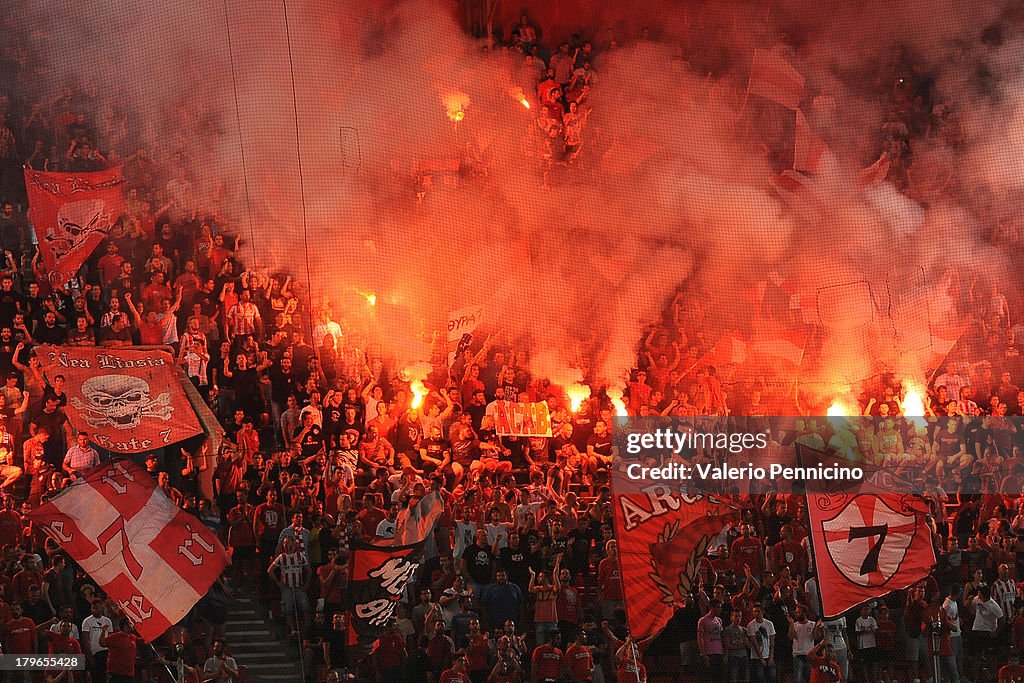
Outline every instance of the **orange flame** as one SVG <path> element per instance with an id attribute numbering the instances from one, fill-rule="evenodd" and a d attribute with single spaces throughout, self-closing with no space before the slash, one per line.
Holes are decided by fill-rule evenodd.
<path id="1" fill-rule="evenodd" d="M 622 398 L 623 394 L 622 390 L 618 389 L 610 389 L 608 392 L 608 396 L 612 403 L 616 411 L 616 415 L 619 417 L 624 417 L 628 416 L 625 404 Z"/>
<path id="2" fill-rule="evenodd" d="M 831 417 L 848 417 L 851 413 L 848 407 L 843 403 L 837 400 L 832 403 L 832 404 L 827 410 L 826 416 Z"/>
<path id="3" fill-rule="evenodd" d="M 413 394 L 413 398 L 411 402 L 411 407 L 417 411 L 422 406 L 424 399 L 428 392 L 421 379 L 414 379 L 409 386 Z"/>
<path id="4" fill-rule="evenodd" d="M 590 387 L 582 384 L 574 384 L 565 389 L 571 404 L 571 411 L 575 413 L 579 410 L 579 408 L 583 401 L 590 397 L 591 393 Z"/>
<path id="5" fill-rule="evenodd" d="M 904 416 L 909 417 L 924 417 L 926 413 L 925 405 L 921 394 L 914 385 L 909 385 L 905 392 L 902 404 L 902 411 Z"/>
<path id="6" fill-rule="evenodd" d="M 519 101 L 527 110 L 531 109 L 531 106 L 528 100 L 524 97 L 519 99 Z"/>

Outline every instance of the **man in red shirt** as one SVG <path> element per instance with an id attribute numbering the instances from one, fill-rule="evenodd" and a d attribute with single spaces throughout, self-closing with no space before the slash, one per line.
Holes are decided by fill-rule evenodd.
<path id="1" fill-rule="evenodd" d="M 742 535 L 733 542 L 730 551 L 734 566 L 734 570 L 737 575 L 744 574 L 744 566 L 748 566 L 755 579 L 760 580 L 764 571 L 764 556 L 761 540 L 753 536 L 752 527 L 748 524 L 744 524 L 741 531 Z"/>
<path id="2" fill-rule="evenodd" d="M 487 634 L 481 632 L 480 623 L 478 619 L 471 619 L 468 628 L 466 652 L 467 669 L 472 680 L 485 680 L 491 668 L 490 663 L 490 642 Z"/>
<path id="3" fill-rule="evenodd" d="M 259 544 L 259 553 L 265 566 L 274 556 L 280 533 L 284 528 L 285 511 L 282 505 L 278 502 L 278 492 L 273 489 L 267 491 L 265 502 L 256 507 L 253 522 L 253 529 Z"/>
<path id="4" fill-rule="evenodd" d="M 372 661 L 379 680 L 388 681 L 397 681 L 403 677 L 403 669 L 407 655 L 404 639 L 398 630 L 397 621 L 393 619 L 388 623 L 385 631 L 381 636 L 373 653 Z"/>
<path id="5" fill-rule="evenodd" d="M 811 668 L 810 683 L 838 683 L 842 678 L 842 669 L 836 658 L 832 645 L 827 640 L 823 640 L 808 652 L 807 656 L 808 662 Z"/>
<path id="6" fill-rule="evenodd" d="M 536 647 L 531 657 L 531 683 L 553 683 L 561 676 L 563 665 L 563 654 L 559 647 L 561 636 L 560 632 L 556 630 L 549 634 L 548 642 Z"/>
<path id="7" fill-rule="evenodd" d="M 593 681 L 594 671 L 593 657 L 589 648 L 585 645 L 586 635 L 584 631 L 578 630 L 572 645 L 565 651 L 565 662 L 566 674 L 570 683 L 589 683 Z"/>
<path id="8" fill-rule="evenodd" d="M 623 607 L 623 593 L 620 570 L 617 554 L 617 543 L 614 539 L 608 541 L 605 546 L 607 555 L 600 563 L 598 567 L 599 595 L 601 606 L 601 614 L 604 619 L 611 619 L 615 610 Z"/>
<path id="9" fill-rule="evenodd" d="M 472 683 L 466 671 L 466 655 L 460 651 L 455 656 L 452 666 L 440 675 L 439 683 Z"/>
<path id="10" fill-rule="evenodd" d="M 131 621 L 125 618 L 120 621 L 120 631 L 108 635 L 109 626 L 103 625 L 99 641 L 100 646 L 108 648 L 107 663 L 108 683 L 134 683 L 135 677 L 138 648 L 141 638 L 134 634 Z"/>
<path id="11" fill-rule="evenodd" d="M 1020 663 L 1020 654 L 1016 651 L 1011 651 L 1008 664 L 999 669 L 998 674 L 998 683 L 1021 683 L 1024 679 L 1024 667 Z"/>
<path id="12" fill-rule="evenodd" d="M 22 517 L 18 511 L 14 509 L 15 498 L 9 495 L 4 497 L 4 508 L 0 512 L 0 548 L 7 546 L 17 546 L 21 542 L 24 524 Z"/>
<path id="13" fill-rule="evenodd" d="M 3 653 L 8 654 L 37 654 L 37 637 L 36 624 L 29 618 L 23 615 L 23 609 L 21 603 L 15 602 L 10 605 L 13 619 L 2 627 Z"/>

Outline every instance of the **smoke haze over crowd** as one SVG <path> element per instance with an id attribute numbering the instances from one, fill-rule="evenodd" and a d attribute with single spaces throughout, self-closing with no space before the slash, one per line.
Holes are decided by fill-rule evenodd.
<path id="1" fill-rule="evenodd" d="M 380 2 L 63 2 L 27 1 L 20 25 L 5 29 L 29 33 L 47 69 L 39 75 L 39 97 L 53 97 L 65 83 L 89 84 L 100 129 L 112 110 L 129 114 L 121 139 L 100 141 L 126 156 L 138 140 L 163 160 L 181 152 L 180 171 L 191 180 L 192 195 L 179 198 L 183 209 L 200 205 L 227 217 L 257 265 L 308 274 L 314 301 L 327 296 L 355 328 L 375 325 L 389 352 L 407 364 L 427 357 L 420 333 L 439 328 L 447 311 L 481 303 L 490 326 L 524 339 L 538 355 L 535 370 L 567 382 L 578 342 L 598 341 L 594 369 L 597 380 L 620 383 L 634 362 L 636 342 L 685 281 L 716 331 L 748 327 L 755 306 L 744 293 L 776 273 L 806 298 L 817 300 L 824 333 L 819 359 L 806 367 L 819 381 L 843 384 L 871 375 L 879 362 L 924 379 L 919 340 L 958 303 L 980 267 L 1010 298 L 1012 264 L 988 242 L 995 223 L 1021 215 L 1021 31 L 1006 2 L 820 3 L 789 2 L 751 8 L 725 3 L 653 3 L 631 18 L 579 15 L 599 51 L 587 150 L 577 175 L 544 181 L 527 153 L 533 114 L 518 99 L 535 97 L 521 60 L 467 37 L 448 4 L 436 1 Z M 854 177 L 878 157 L 878 131 L 885 119 L 873 75 L 895 62 L 900 47 L 933 78 L 936 100 L 953 102 L 966 133 L 962 150 L 915 146 L 914 183 L 929 190 L 923 207 L 887 185 L 861 192 Z M 775 169 L 766 147 L 783 138 L 791 112 L 744 94 L 753 50 L 771 48 L 784 39 L 793 46 L 789 57 L 817 98 L 807 118 L 832 150 L 799 212 L 781 200 L 768 181 Z M 410 179 L 414 163 L 463 157 L 470 151 L 487 174 L 462 180 L 458 188 L 434 187 L 419 204 Z M 944 300 L 939 294 L 949 269 L 957 269 L 963 290 Z M 609 27 L 616 28 L 617 51 L 599 50 Z M 359 293 L 374 292 L 383 305 L 373 312 Z M 465 112 L 456 125 L 445 112 L 454 105 Z M 651 41 L 638 40 L 642 26 L 651 26 Z M 926 302 L 927 316 L 909 314 Z"/>

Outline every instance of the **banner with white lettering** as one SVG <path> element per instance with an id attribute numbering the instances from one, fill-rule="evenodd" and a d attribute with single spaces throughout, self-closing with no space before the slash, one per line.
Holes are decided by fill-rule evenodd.
<path id="1" fill-rule="evenodd" d="M 494 417 L 496 433 L 500 436 L 552 437 L 549 408 L 545 402 L 526 403 L 507 401 L 495 401 L 488 405 L 488 413 Z"/>
<path id="2" fill-rule="evenodd" d="M 151 642 L 181 620 L 204 595 L 229 563 L 228 555 L 213 530 L 174 504 L 142 467 L 126 459 L 105 464 L 92 470 L 29 515 L 31 521 L 59 544 L 62 550 L 81 566 L 130 620 L 145 641 Z"/>
<path id="3" fill-rule="evenodd" d="M 683 494 L 668 485 L 649 486 L 645 494 L 613 494 L 613 515 L 619 555 L 619 579 L 631 634 L 637 641 L 655 635 L 668 623 L 675 611 L 687 603 L 694 587 L 714 585 L 715 568 L 708 558 L 708 551 L 714 549 L 727 526 L 740 520 L 740 508 L 730 501 L 699 494 Z M 741 578 L 746 560 L 742 557 L 735 561 Z M 757 565 L 750 561 L 751 568 L 757 572 Z"/>
<path id="4" fill-rule="evenodd" d="M 402 546 L 380 546 L 357 541 L 352 554 L 348 594 L 349 604 L 352 614 L 351 623 L 356 633 L 364 637 L 374 639 L 378 637 L 395 613 L 397 606 L 403 595 L 407 586 L 415 577 L 420 561 L 423 542 Z"/>
<path id="5" fill-rule="evenodd" d="M 164 351 L 112 349 L 96 347 L 66 347 L 38 346 L 36 352 L 51 384 L 56 374 L 65 376 L 68 397 L 67 416 L 75 430 L 88 432 L 92 442 L 105 449 L 120 453 L 139 453 L 173 444 L 201 433 L 202 429 L 182 387 L 171 355 Z"/>
<path id="6" fill-rule="evenodd" d="M 46 172 L 24 168 L 26 188 L 30 208 L 29 213 L 38 241 L 40 256 L 52 285 L 62 285 L 75 275 L 81 265 L 104 239 L 126 209 L 124 195 L 124 180 L 121 165 L 101 171 L 80 173 Z"/>
<path id="7" fill-rule="evenodd" d="M 449 367 L 453 365 L 455 358 L 462 354 L 470 345 L 473 339 L 473 334 L 482 321 L 483 306 L 472 306 L 450 312 L 447 321 L 447 339 L 448 361 Z"/>

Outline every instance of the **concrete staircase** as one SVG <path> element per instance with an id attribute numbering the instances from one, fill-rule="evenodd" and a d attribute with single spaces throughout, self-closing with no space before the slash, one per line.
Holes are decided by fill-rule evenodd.
<path id="1" fill-rule="evenodd" d="M 251 683 L 303 683 L 299 660 L 299 645 L 293 641 L 283 641 L 284 625 L 274 623 L 265 606 L 256 598 L 241 591 L 235 591 L 230 597 L 225 631 L 232 654 L 239 666 L 245 668 Z"/>

